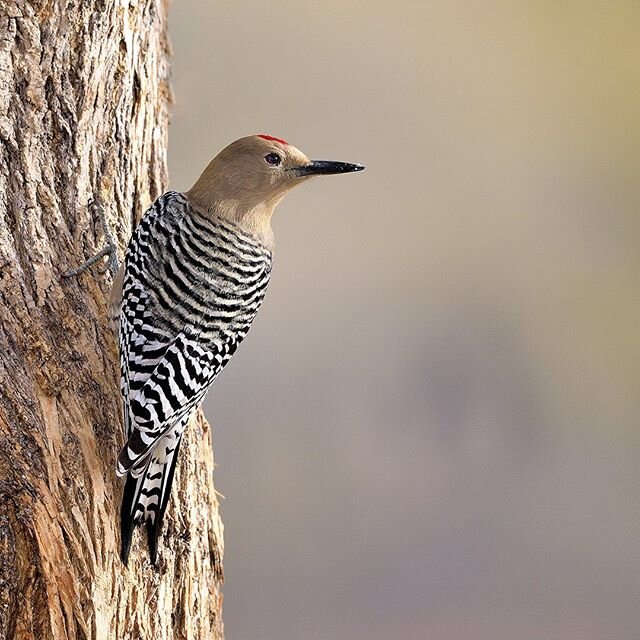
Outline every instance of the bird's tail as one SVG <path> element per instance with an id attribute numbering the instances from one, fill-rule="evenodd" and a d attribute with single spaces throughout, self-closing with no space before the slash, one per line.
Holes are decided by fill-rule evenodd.
<path id="1" fill-rule="evenodd" d="M 156 564 L 158 539 L 171 488 L 181 440 L 180 436 L 176 439 L 174 433 L 161 438 L 150 453 L 139 466 L 131 468 L 127 476 L 121 506 L 121 559 L 127 565 L 133 531 L 136 525 L 142 522 L 146 522 L 149 552 L 152 564 Z"/>

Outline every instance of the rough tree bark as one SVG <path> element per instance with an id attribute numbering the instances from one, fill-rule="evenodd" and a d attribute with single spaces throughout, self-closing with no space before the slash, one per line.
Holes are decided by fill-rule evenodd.
<path id="1" fill-rule="evenodd" d="M 0 0 L 0 639 L 163 639 L 213 640 L 223 637 L 220 610 L 222 531 L 212 479 L 213 463 L 209 427 L 200 414 L 190 424 L 182 450 L 161 543 L 158 570 L 148 565 L 145 538 L 138 532 L 128 569 L 119 560 L 118 508 L 123 484 L 115 478 L 115 460 L 123 441 L 115 339 L 107 325 L 107 301 L 111 278 L 97 267 L 70 281 L 60 276 L 102 247 L 101 231 L 88 206 L 92 200 L 103 204 L 122 251 L 135 221 L 166 186 L 166 146 L 169 103 L 167 1 Z"/>

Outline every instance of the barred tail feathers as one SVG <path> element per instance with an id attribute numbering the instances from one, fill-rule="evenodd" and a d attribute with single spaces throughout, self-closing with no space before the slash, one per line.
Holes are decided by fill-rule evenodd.
<path id="1" fill-rule="evenodd" d="M 143 473 L 146 463 L 152 453 L 160 444 L 162 437 L 154 432 L 147 432 L 135 429 L 129 437 L 127 442 L 121 451 L 117 460 L 116 475 L 121 477 L 128 473 L 136 478 Z"/>
<path id="2" fill-rule="evenodd" d="M 121 507 L 121 559 L 127 565 L 133 531 L 138 523 L 146 522 L 150 559 L 154 565 L 157 557 L 157 544 L 163 518 L 168 502 L 182 435 L 171 433 L 162 437 L 141 465 L 132 468 L 127 475 Z"/>

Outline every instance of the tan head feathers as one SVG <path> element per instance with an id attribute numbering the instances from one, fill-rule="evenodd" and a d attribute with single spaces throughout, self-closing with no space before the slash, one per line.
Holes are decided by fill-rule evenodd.
<path id="1" fill-rule="evenodd" d="M 225 218 L 237 224 L 263 241 L 272 241 L 270 221 L 274 209 L 290 189 L 314 175 L 343 173 L 363 170 L 364 166 L 338 162 L 312 161 L 302 152 L 282 139 L 263 134 L 240 138 L 226 147 L 212 160 L 191 189 L 185 194 L 191 205 L 203 214 Z"/>

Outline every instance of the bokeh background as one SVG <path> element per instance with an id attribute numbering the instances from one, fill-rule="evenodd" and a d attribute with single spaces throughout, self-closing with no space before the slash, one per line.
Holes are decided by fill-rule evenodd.
<path id="1" fill-rule="evenodd" d="M 217 488 L 222 492 L 226 539 L 225 624 L 230 640 L 637 640 L 640 631 L 640 2 L 618 0 L 462 1 L 179 1 L 171 7 L 174 99 L 169 152 L 172 189 L 187 189 L 213 155 L 234 138 L 260 131 L 284 137 L 313 157 L 366 163 L 364 174 L 317 179 L 290 194 L 274 216 L 278 252 L 269 294 L 249 336 L 206 400 L 205 411 L 214 425 Z"/>

